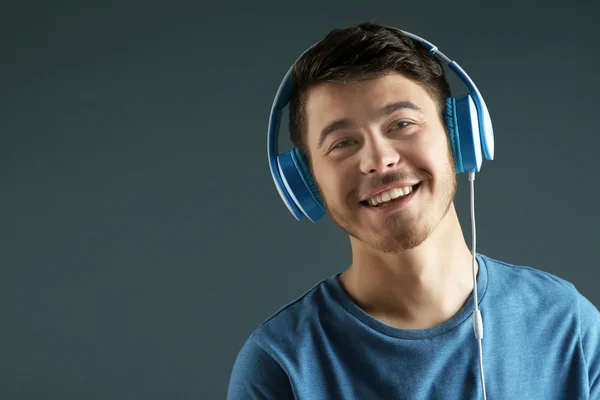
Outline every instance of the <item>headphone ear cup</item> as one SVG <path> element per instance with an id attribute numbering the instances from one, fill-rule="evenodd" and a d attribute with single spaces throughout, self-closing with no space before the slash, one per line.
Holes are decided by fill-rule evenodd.
<path id="1" fill-rule="evenodd" d="M 454 159 L 457 172 L 479 172 L 482 164 L 482 151 L 480 137 L 479 121 L 476 106 L 470 94 L 455 98 L 449 98 L 447 101 L 446 113 L 445 118 L 453 151 Z"/>
<path id="2" fill-rule="evenodd" d="M 444 117 L 445 123 L 447 129 L 456 172 L 459 173 L 464 172 L 462 160 L 462 156 L 460 148 L 460 138 L 458 132 L 456 117 L 455 106 L 455 100 L 452 96 L 446 100 L 446 105 Z"/>
<path id="3" fill-rule="evenodd" d="M 302 179 L 317 203 L 320 205 L 323 205 L 320 193 L 316 184 L 313 178 L 307 161 L 304 155 L 298 148 L 294 148 L 291 153 L 294 161 Z"/>
<path id="4" fill-rule="evenodd" d="M 277 159 L 283 182 L 290 196 L 294 200 L 295 204 L 311 221 L 316 222 L 325 215 L 325 211 L 322 205 L 320 195 L 312 177 L 307 164 L 303 156 L 298 149 L 295 148 L 290 151 L 279 155 Z"/>

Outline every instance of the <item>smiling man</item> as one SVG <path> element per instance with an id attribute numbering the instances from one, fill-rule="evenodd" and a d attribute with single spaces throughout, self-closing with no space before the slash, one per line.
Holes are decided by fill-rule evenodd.
<path id="1" fill-rule="evenodd" d="M 394 29 L 372 23 L 332 31 L 298 60 L 292 72 L 293 90 L 290 106 L 290 130 L 293 143 L 301 152 L 315 184 L 318 199 L 337 226 L 349 235 L 353 261 L 345 270 L 321 282 L 271 316 L 247 339 L 236 360 L 228 388 L 228 399 L 483 399 L 478 346 L 473 333 L 474 274 L 477 280 L 477 300 L 484 319 L 483 363 L 487 396 L 497 399 L 600 399 L 600 313 L 571 283 L 540 270 L 507 264 L 476 253 L 476 264 L 464 238 L 453 201 L 456 189 L 455 157 L 447 126 L 449 87 L 442 66 L 430 53 Z"/>

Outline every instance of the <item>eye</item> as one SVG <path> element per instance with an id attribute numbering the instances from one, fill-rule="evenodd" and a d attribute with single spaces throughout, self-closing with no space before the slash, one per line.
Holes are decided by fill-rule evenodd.
<path id="1" fill-rule="evenodd" d="M 351 139 L 343 139 L 336 143 L 332 148 L 332 150 L 339 149 L 344 147 L 348 147 L 346 146 L 353 143 L 351 142 L 355 142 Z"/>
<path id="2" fill-rule="evenodd" d="M 412 122 L 403 120 L 399 121 L 395 121 L 395 122 L 391 124 L 391 130 L 402 129 L 412 125 Z"/>

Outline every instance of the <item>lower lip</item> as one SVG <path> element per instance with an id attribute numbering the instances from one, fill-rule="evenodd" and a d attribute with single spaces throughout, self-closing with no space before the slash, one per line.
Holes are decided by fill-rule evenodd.
<path id="1" fill-rule="evenodd" d="M 400 209 L 404 207 L 408 204 L 418 191 L 421 185 L 416 185 L 413 189 L 410 194 L 407 195 L 395 200 L 394 202 L 380 206 L 375 207 L 364 205 L 362 206 L 373 212 L 386 213 L 392 212 Z"/>

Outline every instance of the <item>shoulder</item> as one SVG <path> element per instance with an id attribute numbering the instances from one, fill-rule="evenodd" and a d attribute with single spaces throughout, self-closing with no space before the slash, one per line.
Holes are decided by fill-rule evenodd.
<path id="1" fill-rule="evenodd" d="M 520 264 L 513 264 L 483 256 L 482 258 L 486 266 L 488 281 L 487 289 L 483 301 L 490 312 L 518 321 L 538 324 L 543 323 L 549 326 L 555 327 L 559 325 L 563 326 L 566 332 L 584 332 L 589 329 L 590 324 L 598 327 L 597 316 L 598 312 L 588 299 L 579 292 L 573 283 L 555 274 L 531 266 Z"/>
<path id="2" fill-rule="evenodd" d="M 560 308 L 566 310 L 577 318 L 580 327 L 584 332 L 593 328 L 600 332 L 600 312 L 576 287 L 572 282 L 556 275 L 531 266 L 507 263 L 486 256 L 482 256 L 487 268 L 490 284 L 490 290 L 497 296 L 504 294 L 506 299 L 515 299 L 523 305 L 532 304 L 538 304 L 540 308 L 553 309 Z"/>
<path id="3" fill-rule="evenodd" d="M 567 357 L 567 342 L 575 344 L 584 370 L 584 379 L 587 383 L 589 398 L 600 398 L 600 312 L 596 306 L 578 290 L 574 284 L 556 275 L 528 266 L 511 264 L 486 257 L 481 257 L 486 264 L 489 281 L 487 296 L 489 295 L 488 303 L 495 313 L 510 316 L 510 329 L 514 330 L 519 321 L 525 321 L 527 326 L 536 326 L 535 333 L 543 332 L 544 346 L 548 351 L 552 342 L 557 343 L 563 357 Z M 527 328 L 528 341 L 532 342 L 532 330 Z"/>
<path id="4" fill-rule="evenodd" d="M 509 263 L 486 256 L 482 256 L 487 268 L 488 278 L 492 287 L 514 293 L 521 292 L 522 295 L 527 295 L 544 298 L 555 298 L 559 296 L 563 299 L 573 302 L 578 301 L 581 296 L 572 283 L 557 275 L 529 265 Z"/>
<path id="5" fill-rule="evenodd" d="M 323 311 L 332 309 L 333 303 L 330 292 L 330 288 L 336 278 L 333 276 L 320 281 L 304 292 L 279 308 L 276 312 L 269 316 L 255 329 L 250 338 L 268 352 L 286 351 L 287 348 L 295 348 L 300 335 L 305 335 L 313 329 Z"/>
<path id="6" fill-rule="evenodd" d="M 331 307 L 331 300 L 328 294 L 328 286 L 335 277 L 331 277 L 321 281 L 308 290 L 281 307 L 257 326 L 243 344 L 235 360 L 229 386 L 229 399 L 239 398 L 250 399 L 256 398 L 254 394 L 259 393 L 269 399 L 284 398 L 291 398 L 292 387 L 288 373 L 290 366 L 290 362 L 295 362 L 300 344 L 318 329 L 320 316 L 324 309 Z"/>

